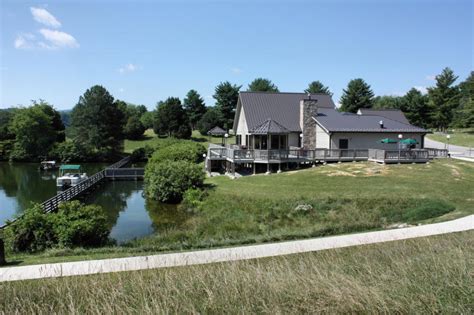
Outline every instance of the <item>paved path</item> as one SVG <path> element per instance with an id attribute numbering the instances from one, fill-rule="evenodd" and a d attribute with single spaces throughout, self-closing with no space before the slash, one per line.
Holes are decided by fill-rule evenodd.
<path id="1" fill-rule="evenodd" d="M 440 223 L 404 228 L 371 232 L 294 241 L 218 249 L 134 257 L 84 261 L 14 267 L 0 268 L 0 282 L 33 279 L 84 275 L 125 271 L 140 270 L 211 263 L 243 260 L 300 253 L 367 244 L 407 239 L 470 230 L 474 229 L 474 214 L 458 219 Z"/>
<path id="2" fill-rule="evenodd" d="M 472 148 L 461 146 L 454 145 L 450 144 L 449 147 L 449 153 L 452 155 L 468 157 L 473 157 L 474 159 L 474 148 Z M 424 144 L 425 147 L 430 148 L 444 149 L 446 148 L 446 144 L 425 137 Z"/>

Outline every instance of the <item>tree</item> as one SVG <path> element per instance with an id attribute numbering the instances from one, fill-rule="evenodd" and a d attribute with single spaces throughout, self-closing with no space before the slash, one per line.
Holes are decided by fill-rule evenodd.
<path id="1" fill-rule="evenodd" d="M 343 90 L 343 94 L 340 101 L 342 105 L 340 109 L 342 111 L 355 113 L 361 108 L 369 108 L 373 107 L 374 98 L 374 94 L 370 87 L 362 78 L 358 78 L 350 81 L 347 88 Z"/>
<path id="2" fill-rule="evenodd" d="M 3 140 L 13 139 L 14 138 L 14 134 L 12 134 L 9 128 L 11 122 L 13 118 L 13 114 L 11 111 L 7 110 L 1 110 L 0 108 L 0 141 Z"/>
<path id="3" fill-rule="evenodd" d="M 374 98 L 373 104 L 373 108 L 376 109 L 399 109 L 403 111 L 404 111 L 403 107 L 404 107 L 403 101 L 403 97 L 395 96 L 378 96 Z"/>
<path id="4" fill-rule="evenodd" d="M 422 127 L 427 128 L 430 124 L 430 109 L 428 103 L 428 97 L 422 94 L 418 89 L 412 88 L 407 93 L 403 98 L 403 104 L 404 112 L 407 118 L 411 124 Z"/>
<path id="5" fill-rule="evenodd" d="M 155 114 L 154 111 L 148 111 L 144 113 L 143 113 L 140 119 L 141 122 L 145 128 L 146 129 L 154 128 L 153 127 L 153 123 Z"/>
<path id="6" fill-rule="evenodd" d="M 121 148 L 123 137 L 124 114 L 113 97 L 103 86 L 95 85 L 86 91 L 80 98 L 78 103 L 73 109 L 71 116 L 71 123 L 72 133 L 76 140 L 92 150 L 98 152 L 102 152 L 108 154 L 118 152 Z"/>
<path id="7" fill-rule="evenodd" d="M 445 68 L 440 75 L 436 75 L 436 86 L 428 88 L 429 105 L 432 109 L 432 117 L 433 126 L 441 130 L 445 130 L 452 122 L 455 108 L 459 105 L 460 94 L 459 93 L 459 88 L 453 84 L 458 78 L 450 68 Z"/>
<path id="8" fill-rule="evenodd" d="M 64 139 L 64 126 L 61 121 L 59 113 L 48 104 L 44 102 L 40 103 L 33 102 L 33 105 L 27 108 L 22 108 L 17 110 L 11 122 L 10 127 L 11 132 L 15 135 L 15 142 L 13 150 L 10 157 L 15 160 L 34 160 L 47 157 L 50 150 L 55 142 Z"/>
<path id="9" fill-rule="evenodd" d="M 165 135 L 169 136 L 183 139 L 191 137 L 192 131 L 189 125 L 189 121 L 185 111 L 181 104 L 180 99 L 175 97 L 169 97 L 165 102 L 160 101 L 157 105 L 154 122 L 154 132 L 159 135 Z"/>
<path id="10" fill-rule="evenodd" d="M 220 111 L 215 107 L 210 107 L 200 120 L 197 125 L 197 127 L 199 131 L 202 135 L 206 135 L 209 130 L 217 126 L 221 127 L 221 129 L 224 125 L 224 120 Z"/>
<path id="11" fill-rule="evenodd" d="M 248 91 L 255 92 L 279 92 L 278 87 L 274 84 L 269 79 L 263 78 L 256 78 L 250 83 L 248 87 Z"/>
<path id="12" fill-rule="evenodd" d="M 145 132 L 145 128 L 137 115 L 133 115 L 128 118 L 128 119 L 126 124 L 124 128 L 124 132 L 126 139 L 136 140 L 141 138 L 142 137 L 144 132 Z"/>
<path id="13" fill-rule="evenodd" d="M 453 119 L 453 125 L 457 127 L 466 128 L 474 128 L 474 72 L 471 72 L 469 76 L 465 81 L 461 82 L 459 86 L 460 92 L 460 98 L 459 105 L 455 112 Z"/>
<path id="14" fill-rule="evenodd" d="M 318 93 L 325 94 L 332 96 L 333 94 L 329 89 L 329 87 L 325 86 L 319 81 L 314 81 L 310 83 L 309 84 L 307 89 L 305 89 L 305 93 L 309 93 L 316 94 Z"/>
<path id="15" fill-rule="evenodd" d="M 183 102 L 184 108 L 187 113 L 189 120 L 191 124 L 191 128 L 194 130 L 197 123 L 205 113 L 206 109 L 204 101 L 196 90 L 190 90 L 187 95 Z"/>
<path id="16" fill-rule="evenodd" d="M 234 120 L 236 106 L 238 101 L 239 93 L 241 86 L 233 85 L 227 81 L 225 82 L 221 82 L 215 89 L 215 93 L 213 96 L 216 101 L 216 107 L 219 111 L 223 119 L 222 124 L 225 129 L 229 129 L 233 124 L 233 118 Z"/>

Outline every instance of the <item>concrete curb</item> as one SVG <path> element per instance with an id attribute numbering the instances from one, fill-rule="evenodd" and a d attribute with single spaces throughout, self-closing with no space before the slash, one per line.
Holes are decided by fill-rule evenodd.
<path id="1" fill-rule="evenodd" d="M 400 240 L 471 230 L 474 229 L 474 214 L 462 218 L 450 221 L 413 227 L 328 237 L 286 242 L 197 251 L 123 258 L 84 261 L 14 267 L 0 268 L 0 282 L 82 275 L 161 268 L 243 260 L 276 256 L 308 252 L 368 244 Z"/>

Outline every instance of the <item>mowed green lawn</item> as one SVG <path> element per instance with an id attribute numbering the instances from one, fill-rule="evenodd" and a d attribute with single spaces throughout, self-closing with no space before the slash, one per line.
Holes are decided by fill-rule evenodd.
<path id="1" fill-rule="evenodd" d="M 137 140 L 125 140 L 124 145 L 124 152 L 128 153 L 132 153 L 136 149 L 144 147 L 147 145 L 152 146 L 158 143 L 161 139 L 156 135 L 152 129 L 147 129 L 144 134 L 143 139 Z M 222 138 L 218 137 L 210 137 L 201 135 L 198 130 L 193 131 L 191 140 L 201 143 L 207 147 L 209 142 L 213 143 L 222 144 Z M 228 136 L 227 143 L 231 144 L 235 144 L 235 136 Z"/>
<path id="2" fill-rule="evenodd" d="M 474 231 L 446 235 L 309 253 L 246 261 L 142 271 L 4 283 L 0 283 L 0 311 L 7 314 L 20 313 L 48 314 L 52 313 L 85 314 L 134 313 L 141 314 L 179 313 L 189 314 L 254 314 L 347 313 L 452 314 L 473 314 L 474 306 L 472 279 L 474 267 Z"/>
<path id="3" fill-rule="evenodd" d="M 9 254 L 9 259 L 26 264 L 128 256 L 153 253 L 229 246 L 316 237 L 390 228 L 399 223 L 419 224 L 452 219 L 474 213 L 474 163 L 448 159 L 440 159 L 427 164 L 381 165 L 370 162 L 333 164 L 278 174 L 249 176 L 233 180 L 225 176 L 207 178 L 208 196 L 194 208 L 182 207 L 181 221 L 144 238 L 132 241 L 125 245 L 90 249 L 56 249 L 33 255 Z"/>
<path id="4" fill-rule="evenodd" d="M 448 143 L 450 144 L 474 148 L 474 129 L 456 129 L 453 131 L 449 131 L 450 138 Z M 430 134 L 426 136 L 433 140 L 438 141 L 443 143 L 447 143 L 448 141 L 445 134 Z"/>

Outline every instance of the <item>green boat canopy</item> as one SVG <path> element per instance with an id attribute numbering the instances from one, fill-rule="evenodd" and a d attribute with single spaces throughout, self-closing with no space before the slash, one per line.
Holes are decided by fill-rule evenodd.
<path id="1" fill-rule="evenodd" d="M 81 166 L 79 165 L 61 165 L 60 168 L 60 170 L 80 170 L 81 168 Z"/>
<path id="2" fill-rule="evenodd" d="M 378 142 L 383 143 L 388 143 L 386 144 L 391 143 L 397 143 L 397 141 L 393 139 L 387 138 L 385 138 L 381 140 Z"/>
<path id="3" fill-rule="evenodd" d="M 407 138 L 408 139 L 404 139 L 400 141 L 400 143 L 405 144 L 413 145 L 414 144 L 418 144 L 418 143 L 415 139 Z"/>

